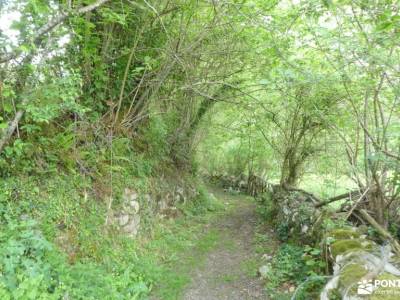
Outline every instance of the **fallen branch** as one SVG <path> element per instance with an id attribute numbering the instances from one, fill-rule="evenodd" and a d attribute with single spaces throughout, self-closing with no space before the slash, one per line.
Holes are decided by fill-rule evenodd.
<path id="1" fill-rule="evenodd" d="M 304 190 L 297 188 L 291 187 L 285 184 L 281 186 L 288 191 L 293 191 L 302 193 L 310 197 L 311 200 L 315 203 L 319 203 L 323 201 L 322 200 L 313 194 Z M 316 207 L 317 204 L 315 204 Z"/>
<path id="2" fill-rule="evenodd" d="M 376 229 L 379 235 L 385 239 L 389 240 L 393 250 L 395 251 L 397 255 L 400 255 L 400 245 L 396 239 L 386 230 L 380 225 L 376 222 L 374 218 L 365 210 L 363 209 L 359 209 L 361 210 L 358 210 L 365 221 L 367 221 L 370 225 Z"/>
<path id="3" fill-rule="evenodd" d="M 347 192 L 343 194 L 330 198 L 324 201 L 320 201 L 319 203 L 314 206 L 317 208 L 319 208 L 326 205 L 343 199 L 356 197 L 360 196 L 360 192 L 358 190 L 354 190 L 356 191 Z"/>
<path id="4" fill-rule="evenodd" d="M 3 150 L 3 149 L 8 142 L 11 137 L 18 126 L 18 124 L 22 117 L 24 113 L 24 111 L 25 110 L 21 109 L 19 110 L 18 110 L 14 117 L 13 121 L 11 121 L 0 139 L 0 154 Z M 25 106 L 28 102 L 27 98 L 21 102 L 22 107 L 23 106 Z"/>

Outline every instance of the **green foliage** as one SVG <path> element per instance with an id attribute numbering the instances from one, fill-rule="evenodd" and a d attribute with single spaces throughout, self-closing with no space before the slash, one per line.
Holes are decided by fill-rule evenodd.
<path id="1" fill-rule="evenodd" d="M 263 218 L 266 221 L 272 224 L 272 223 L 276 214 L 276 206 L 273 200 L 272 193 L 268 192 L 267 192 L 257 196 L 257 198 L 258 204 L 257 209 L 260 214 Z"/>
<path id="2" fill-rule="evenodd" d="M 324 230 L 329 231 L 327 232 L 337 229 L 348 229 L 351 225 L 348 221 L 340 218 L 336 220 L 331 220 L 333 219 L 325 218 L 322 225 L 324 229 Z"/>
<path id="3" fill-rule="evenodd" d="M 34 221 L 27 220 L 18 222 L 12 221 L 2 225 L 4 229 L 0 238 L 1 248 L 0 256 L 1 266 L 1 273 L 0 294 L 3 295 L 2 299 L 58 299 L 67 295 L 75 299 L 98 299 L 107 294 L 110 299 L 138 299 L 150 291 L 142 276 L 138 274 L 133 266 L 127 268 L 123 265 L 116 264 L 111 268 L 101 264 L 79 263 L 71 266 L 67 264 L 65 257 L 55 247 L 44 238 Z"/>
<path id="4" fill-rule="evenodd" d="M 397 69 L 400 53 L 398 48 L 400 20 L 389 1 L 301 1 L 295 4 L 276 1 L 191 1 L 175 0 L 145 1 L 109 1 L 97 9 L 83 15 L 73 12 L 95 1 L 0 0 L 0 18 L 18 15 L 10 26 L 14 38 L 7 29 L 0 32 L 0 57 L 13 59 L 0 63 L 0 139 L 6 143 L 0 150 L 0 187 L 4 230 L 1 234 L 2 276 L 0 282 L 1 298 L 39 298 L 63 297 L 97 299 L 108 293 L 115 299 L 140 297 L 148 292 L 153 281 L 151 262 L 141 264 L 135 259 L 136 247 L 121 236 L 103 229 L 106 212 L 120 204 L 122 190 L 129 186 L 141 191 L 150 189 L 151 177 L 165 177 L 169 170 L 197 173 L 238 175 L 254 173 L 271 181 L 294 186 L 299 185 L 325 198 L 358 187 L 361 191 L 378 183 L 383 203 L 369 207 L 381 223 L 398 223 L 400 183 L 399 150 L 399 83 Z M 273 276 L 276 282 L 295 280 L 294 273 L 315 276 L 321 266 L 315 256 L 316 249 L 309 249 L 299 258 L 300 250 L 288 247 L 279 254 L 285 266 Z M 220 205 L 200 187 L 198 197 L 182 208 L 188 218 L 195 218 L 220 209 Z M 61 234 L 70 236 L 75 265 L 69 265 L 63 257 L 54 245 Z M 268 195 L 262 195 L 260 211 L 267 220 L 274 220 L 274 204 Z M 185 248 L 191 239 L 178 230 L 178 237 L 168 233 L 164 244 Z M 61 11 L 68 12 L 64 21 L 38 37 L 41 29 Z M 279 240 L 287 241 L 290 229 L 287 223 L 276 224 Z M 171 298 L 176 296 L 174 286 L 183 286 L 186 278 L 171 278 Z M 18 124 L 8 137 L 9 124 L 17 117 Z M 399 224 L 390 224 L 391 233 L 398 234 Z M 106 206 L 105 199 L 115 199 L 111 208 Z M 306 206 L 300 206 L 299 214 L 306 215 Z M 346 225 L 325 223 L 326 228 Z M 317 278 L 308 284 L 319 284 Z"/>
<path id="5" fill-rule="evenodd" d="M 269 282 L 268 284 L 270 289 L 278 287 L 282 283 L 287 281 L 291 281 L 297 283 L 304 281 L 306 277 L 306 264 L 304 263 L 302 258 L 303 254 L 303 248 L 297 246 L 293 246 L 289 244 L 283 244 L 279 249 L 272 262 L 272 267 L 271 271 L 268 276 Z"/>
<path id="6" fill-rule="evenodd" d="M 320 259 L 321 254 L 319 249 L 308 246 L 304 248 L 288 244 L 283 244 L 279 249 L 271 262 L 267 280 L 267 285 L 266 287 L 272 299 L 282 299 L 284 293 L 280 290 L 280 286 L 285 283 L 290 283 L 299 286 L 295 299 L 300 299 L 304 300 L 308 299 L 312 299 L 318 295 L 319 291 L 325 282 L 324 278 L 318 275 L 325 264 Z"/>
<path id="7" fill-rule="evenodd" d="M 184 208 L 184 212 L 189 215 L 193 216 L 205 214 L 206 212 L 215 211 L 223 209 L 223 204 L 220 203 L 213 195 L 208 193 L 207 189 L 203 186 L 199 186 L 198 189 L 198 196 L 190 201 Z"/>
<path id="8" fill-rule="evenodd" d="M 57 78 L 49 78 L 48 81 L 41 84 L 41 89 L 37 90 L 33 93 L 25 96 L 31 99 L 26 107 L 26 114 L 28 118 L 33 124 L 42 123 L 48 124 L 53 120 L 67 113 L 73 113 L 82 116 L 88 109 L 82 106 L 78 103 L 76 101 L 80 95 L 81 79 L 78 74 L 72 73 L 65 77 Z"/>
<path id="9" fill-rule="evenodd" d="M 44 187 L 52 200 L 40 198 L 44 195 L 39 193 L 39 187 L 34 181 L 17 182 L 10 180 L 2 183 L 3 196 L 0 200 L 0 207 L 2 231 L 0 235 L 0 293 L 4 299 L 59 299 L 66 296 L 76 299 L 99 299 L 106 295 L 111 299 L 141 299 L 149 293 L 151 285 L 149 279 L 143 276 L 138 267 L 138 258 L 134 254 L 136 250 L 132 242 L 121 236 L 113 239 L 111 233 L 100 234 L 98 230 L 104 221 L 104 214 L 101 207 L 92 202 L 88 202 L 70 192 L 74 188 L 71 183 L 60 177 L 44 186 L 40 186 L 43 193 Z M 60 236 L 72 236 L 77 233 L 73 239 L 65 240 L 61 245 L 68 253 L 69 259 L 51 240 L 57 241 Z M 32 214 L 41 220 L 40 224 L 31 219 Z M 68 264 L 71 259 L 76 260 L 75 264 Z M 124 255 L 125 251 L 129 251 L 130 255 Z M 18 199 L 18 206 L 13 202 Z M 65 227 L 61 232 L 59 226 Z M 84 206 L 90 210 L 85 211 Z"/>
<path id="10" fill-rule="evenodd" d="M 169 131 L 173 125 L 168 123 L 169 120 L 165 120 L 158 116 L 154 116 L 149 120 L 149 124 L 144 130 L 143 136 L 142 138 L 145 143 L 146 151 L 148 156 L 155 160 L 165 158 L 169 150 L 167 141 L 169 133 Z"/>
<path id="11" fill-rule="evenodd" d="M 0 239 L 1 249 L 0 255 L 1 267 L 1 284 L 2 288 L 0 292 L 7 299 L 56 299 L 60 297 L 62 292 L 58 279 L 58 275 L 55 267 L 58 263 L 56 254 L 51 244 L 45 240 L 41 234 L 35 228 L 35 223 L 30 220 L 16 222 L 10 219 L 6 224 L 2 224 L 3 228 Z"/>

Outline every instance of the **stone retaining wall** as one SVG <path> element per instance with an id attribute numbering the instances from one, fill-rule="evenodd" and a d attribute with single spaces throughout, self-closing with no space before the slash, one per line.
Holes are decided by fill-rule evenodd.
<path id="1" fill-rule="evenodd" d="M 184 178 L 176 179 L 170 179 L 161 178 L 152 183 L 152 188 L 150 193 L 140 193 L 130 188 L 125 188 L 122 197 L 122 205 L 113 211 L 111 223 L 119 227 L 122 232 L 133 238 L 140 232 L 141 222 L 144 214 L 149 214 L 153 216 L 158 216 L 162 218 L 174 218 L 179 215 L 179 211 L 176 206 L 179 204 L 183 204 L 199 195 L 196 188 L 196 184 Z"/>

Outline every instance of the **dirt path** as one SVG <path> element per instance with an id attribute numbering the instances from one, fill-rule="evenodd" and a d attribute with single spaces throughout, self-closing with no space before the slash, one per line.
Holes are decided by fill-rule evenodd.
<path id="1" fill-rule="evenodd" d="M 255 203 L 244 196 L 229 194 L 217 189 L 211 189 L 212 193 L 229 207 L 227 214 L 222 217 L 213 224 L 211 226 L 216 228 L 220 233 L 221 240 L 219 241 L 218 246 L 209 253 L 203 266 L 193 271 L 191 283 L 184 293 L 183 299 L 188 300 L 226 300 L 267 299 L 264 289 L 264 284 L 261 279 L 257 276 L 257 271 L 262 262 L 261 257 L 264 251 L 260 245 L 256 242 L 256 229 L 259 223 L 259 217 L 256 211 Z M 258 244 L 258 253 L 256 252 Z"/>

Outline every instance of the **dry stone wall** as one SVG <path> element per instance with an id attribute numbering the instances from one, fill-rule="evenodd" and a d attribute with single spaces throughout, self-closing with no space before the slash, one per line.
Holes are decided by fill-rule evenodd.
<path id="1" fill-rule="evenodd" d="M 142 221 L 144 214 L 149 214 L 163 218 L 174 218 L 179 216 L 179 210 L 177 207 L 178 204 L 184 204 L 197 196 L 198 194 L 195 183 L 183 179 L 179 180 L 166 180 L 162 178 L 154 183 L 150 193 L 145 193 L 141 194 L 137 191 L 130 188 L 125 188 L 122 195 L 122 205 L 121 205 L 113 211 L 113 220 L 112 224 L 117 226 L 120 230 L 128 236 L 134 238 L 140 231 Z"/>

